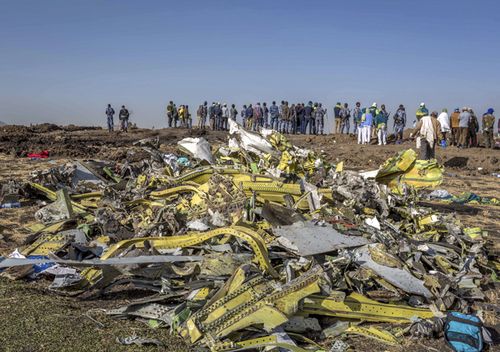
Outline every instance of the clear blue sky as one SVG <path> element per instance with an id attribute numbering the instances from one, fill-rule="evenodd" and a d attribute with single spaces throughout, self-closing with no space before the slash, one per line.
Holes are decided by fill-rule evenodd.
<path id="1" fill-rule="evenodd" d="M 500 111 L 500 1 L 405 0 L 323 1 L 240 1 L 236 0 L 172 1 L 19 0 L 1 2 L 0 21 L 0 121 L 22 124 L 52 122 L 62 124 L 105 124 L 104 110 L 108 101 L 116 108 L 124 103 L 133 112 L 132 119 L 145 127 L 165 127 L 165 107 L 168 100 L 189 104 L 193 112 L 202 100 L 241 104 L 249 102 L 279 100 L 298 101 L 322 101 L 330 110 L 337 101 L 353 103 L 358 99 L 365 105 L 384 102 L 393 113 L 398 103 L 403 103 L 412 115 L 419 102 L 424 101 L 432 111 L 466 105 L 482 114 L 490 106 Z"/>

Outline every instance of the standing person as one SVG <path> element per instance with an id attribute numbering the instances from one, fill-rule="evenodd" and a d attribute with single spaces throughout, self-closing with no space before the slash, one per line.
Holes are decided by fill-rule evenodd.
<path id="1" fill-rule="evenodd" d="M 176 105 L 174 102 L 173 107 L 173 112 L 172 110 L 173 118 L 173 127 L 176 128 L 177 128 L 177 125 L 179 118 L 178 110 Z"/>
<path id="2" fill-rule="evenodd" d="M 236 120 L 238 113 L 237 109 L 235 108 L 235 104 L 232 104 L 231 106 L 230 113 L 230 117 L 233 121 L 237 121 Z"/>
<path id="3" fill-rule="evenodd" d="M 424 102 L 420 103 L 419 107 L 416 112 L 416 117 L 417 123 L 423 116 L 427 116 L 429 113 L 427 108 L 426 107 Z"/>
<path id="4" fill-rule="evenodd" d="M 297 117 L 299 122 L 297 131 L 302 134 L 304 134 L 303 131 L 306 128 L 304 127 L 306 123 L 305 120 L 305 108 L 304 103 L 298 103 L 297 106 Z"/>
<path id="5" fill-rule="evenodd" d="M 363 133 L 362 144 L 370 144 L 371 141 L 372 127 L 374 123 L 374 117 L 370 109 L 367 109 L 362 123 L 363 129 Z"/>
<path id="6" fill-rule="evenodd" d="M 245 128 L 250 129 L 252 128 L 253 120 L 253 109 L 252 104 L 249 104 L 246 110 L 246 120 L 247 126 L 245 126 Z"/>
<path id="7" fill-rule="evenodd" d="M 363 115 L 362 110 L 360 106 L 361 104 L 360 102 L 356 102 L 355 107 L 353 110 L 353 116 L 354 134 L 356 135 L 358 131 L 358 127 L 361 121 L 362 113 Z"/>
<path id="8" fill-rule="evenodd" d="M 205 129 L 206 127 L 206 121 L 208 113 L 207 105 L 207 101 L 206 101 L 201 105 L 200 105 L 197 111 L 198 124 L 198 128 L 201 129 Z"/>
<path id="9" fill-rule="evenodd" d="M 349 134 L 350 124 L 350 119 L 351 113 L 350 115 L 350 110 L 348 107 L 348 103 L 344 103 L 344 105 L 340 112 L 341 123 L 340 132 L 342 134 L 344 133 L 344 129 L 346 130 L 346 134 Z"/>
<path id="10" fill-rule="evenodd" d="M 494 148 L 495 143 L 494 142 L 493 133 L 494 135 L 494 130 L 495 116 L 493 115 L 494 111 L 494 109 L 493 108 L 489 108 L 485 114 L 483 114 L 482 119 L 482 131 L 484 142 L 486 148 Z"/>
<path id="11" fill-rule="evenodd" d="M 290 124 L 290 118 L 291 114 L 290 113 L 290 109 L 286 100 L 283 105 L 281 115 L 282 113 L 282 118 L 281 133 L 286 134 L 290 133 L 289 132 Z"/>
<path id="12" fill-rule="evenodd" d="M 438 116 L 437 112 L 432 112 L 430 116 L 423 116 L 419 121 L 416 126 L 416 136 L 420 137 L 417 141 L 417 145 L 419 140 L 421 144 L 416 146 L 420 148 L 420 160 L 429 160 L 435 158 L 435 150 L 436 142 L 442 139 L 441 132 L 441 127 L 437 117 Z"/>
<path id="13" fill-rule="evenodd" d="M 303 134 L 307 134 L 307 125 L 309 125 L 309 134 L 313 134 L 314 128 L 311 128 L 312 122 L 314 118 L 313 115 L 313 105 L 312 101 L 309 101 L 307 105 L 305 106 L 304 111 L 304 117 L 305 123 L 303 127 Z"/>
<path id="14" fill-rule="evenodd" d="M 477 134 L 479 130 L 479 122 L 472 108 L 468 108 L 471 115 L 468 131 L 468 137 L 469 141 L 468 145 L 471 147 L 478 147 Z"/>
<path id="15" fill-rule="evenodd" d="M 403 104 L 400 104 L 399 107 L 394 116 L 394 130 L 396 138 L 396 144 L 401 144 L 403 141 L 403 134 L 406 123 L 406 112 L 404 107 Z"/>
<path id="16" fill-rule="evenodd" d="M 292 134 L 296 134 L 297 128 L 297 112 L 296 105 L 294 104 L 292 104 L 290 108 L 290 133 Z"/>
<path id="17" fill-rule="evenodd" d="M 450 126 L 450 119 L 446 108 L 445 107 L 439 115 L 437 119 L 440 123 L 441 129 L 442 138 L 441 142 L 441 146 L 445 147 L 447 144 L 447 136 L 450 131 L 451 131 Z"/>
<path id="18" fill-rule="evenodd" d="M 388 115 L 385 111 L 385 107 L 383 104 L 375 117 L 375 125 L 377 134 L 378 144 L 379 145 L 385 145 L 387 144 L 386 140 L 387 138 L 387 126 L 389 113 Z"/>
<path id="19" fill-rule="evenodd" d="M 246 112 L 247 106 L 245 105 L 243 105 L 242 110 L 241 109 L 240 113 L 242 120 L 242 125 L 245 129 L 246 125 Z"/>
<path id="20" fill-rule="evenodd" d="M 373 118 L 373 122 L 372 125 L 371 130 L 372 136 L 371 134 L 370 138 L 377 138 L 377 131 L 375 123 L 375 117 L 378 115 L 379 111 L 378 106 L 376 102 L 373 102 L 369 110 Z"/>
<path id="21" fill-rule="evenodd" d="M 275 130 L 278 131 L 279 127 L 278 128 L 279 120 L 279 107 L 277 106 L 275 101 L 273 101 L 269 109 L 270 117 L 271 119 L 270 128 Z"/>
<path id="22" fill-rule="evenodd" d="M 111 104 L 108 104 L 106 111 L 107 121 L 108 132 L 112 132 L 114 129 L 114 116 L 115 112 L 113 108 L 112 109 Z"/>
<path id="23" fill-rule="evenodd" d="M 178 117 L 180 121 L 180 128 L 185 127 L 184 107 L 184 105 L 180 105 L 177 111 Z"/>
<path id="24" fill-rule="evenodd" d="M 123 104 L 122 107 L 119 113 L 119 119 L 121 123 L 121 130 L 127 132 L 128 130 L 129 112 L 125 107 Z"/>
<path id="25" fill-rule="evenodd" d="M 357 131 L 357 143 L 359 144 L 363 144 L 364 136 L 365 132 L 364 127 L 364 123 L 366 116 L 366 112 L 367 112 L 366 108 L 364 108 L 360 110 L 362 114 L 360 119 Z"/>
<path id="26" fill-rule="evenodd" d="M 261 121 L 263 116 L 263 111 L 260 102 L 257 102 L 257 103 L 253 110 L 253 120 L 252 129 L 253 131 L 257 131 L 257 127 L 260 126 Z"/>
<path id="27" fill-rule="evenodd" d="M 315 125 L 316 129 L 315 134 L 319 134 L 323 135 L 324 133 L 324 123 L 325 111 L 323 108 L 321 103 L 319 103 L 315 112 Z"/>
<path id="28" fill-rule="evenodd" d="M 227 130 L 228 125 L 228 121 L 230 117 L 230 109 L 228 108 L 226 103 L 224 103 L 222 109 L 222 116 L 220 130 Z"/>
<path id="29" fill-rule="evenodd" d="M 467 107 L 463 107 L 461 114 L 459 116 L 459 147 L 463 148 L 467 148 L 467 142 L 469 123 L 471 118 L 471 114 L 469 112 Z"/>
<path id="30" fill-rule="evenodd" d="M 209 122 L 210 128 L 211 130 L 215 130 L 216 126 L 215 122 L 216 116 L 216 111 L 215 106 L 216 108 L 216 103 L 214 102 L 212 102 L 212 104 L 208 110 L 209 118 Z"/>
<path id="31" fill-rule="evenodd" d="M 268 128 L 269 126 L 268 121 L 269 123 L 269 109 L 266 102 L 264 102 L 263 105 L 263 117 L 262 121 L 261 126 L 262 127 Z"/>
<path id="32" fill-rule="evenodd" d="M 222 113 L 223 115 L 221 103 L 219 102 L 218 101 L 215 107 L 215 113 L 216 129 L 221 131 L 223 123 L 223 118 Z"/>
<path id="33" fill-rule="evenodd" d="M 334 108 L 335 129 L 335 133 L 340 133 L 341 127 L 341 123 L 342 119 L 341 118 L 341 114 L 342 106 L 340 102 L 337 102 L 337 103 Z"/>
<path id="34" fill-rule="evenodd" d="M 452 113 L 450 118 L 451 130 L 451 134 L 450 145 L 458 146 L 459 144 L 459 125 L 460 117 L 459 119 L 460 113 L 460 109 L 456 108 L 453 113 Z"/>
<path id="35" fill-rule="evenodd" d="M 184 108 L 184 112 L 186 123 L 186 127 L 189 129 L 193 128 L 192 127 L 192 121 L 191 114 L 189 110 L 189 106 L 187 105 L 186 104 Z"/>
<path id="36" fill-rule="evenodd" d="M 167 106 L 167 113 L 168 127 L 171 128 L 172 126 L 174 115 L 174 109 L 175 109 L 173 101 L 170 101 L 168 105 Z"/>

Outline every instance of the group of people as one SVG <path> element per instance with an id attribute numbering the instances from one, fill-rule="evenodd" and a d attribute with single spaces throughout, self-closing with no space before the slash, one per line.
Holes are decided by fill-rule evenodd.
<path id="1" fill-rule="evenodd" d="M 130 114 L 128 110 L 123 104 L 120 111 L 119 110 L 120 130 L 126 132 L 128 131 L 129 120 Z M 105 112 L 107 117 L 107 123 L 108 131 L 110 132 L 114 131 L 114 119 L 115 111 L 109 103 Z"/>
<path id="2" fill-rule="evenodd" d="M 320 134 L 324 134 L 324 124 L 326 112 L 321 103 L 315 103 L 309 102 L 307 105 L 303 103 L 291 104 L 283 100 L 279 106 L 274 100 L 269 107 L 266 102 L 253 104 L 243 105 L 242 109 L 238 111 L 234 103 L 229 107 L 225 102 L 224 104 L 213 102 L 209 108 L 206 101 L 197 109 L 198 128 L 203 129 L 209 127 L 213 130 L 219 130 L 223 131 L 228 129 L 228 120 L 232 118 L 235 122 L 240 115 L 243 126 L 251 130 L 255 131 L 260 127 L 271 128 L 283 133 Z"/>
<path id="3" fill-rule="evenodd" d="M 167 106 L 167 114 L 168 128 L 177 127 L 179 122 L 179 127 L 188 128 L 192 128 L 192 120 L 188 105 L 180 105 L 178 108 L 171 100 Z"/>
<path id="4" fill-rule="evenodd" d="M 289 104 L 289 101 L 283 101 L 278 105 L 274 100 L 269 106 L 266 102 L 244 105 L 239 112 L 234 104 L 213 102 L 210 107 L 206 101 L 198 107 L 196 114 L 198 121 L 197 125 L 199 129 L 209 128 L 213 130 L 223 131 L 228 130 L 228 119 L 236 120 L 240 115 L 242 124 L 248 129 L 255 131 L 259 128 L 270 128 L 285 134 L 325 134 L 325 122 L 327 118 L 327 110 L 322 103 L 314 102 Z M 421 157 L 430 158 L 434 156 L 435 145 L 469 148 L 479 146 L 477 134 L 481 128 L 485 148 L 494 148 L 494 132 L 495 118 L 493 108 L 487 109 L 480 121 L 471 108 L 456 109 L 450 116 L 445 108 L 439 113 L 433 111 L 430 115 L 425 103 L 421 103 L 416 111 L 412 137 L 416 138 L 422 153 Z M 343 134 L 351 134 L 351 120 L 353 127 L 352 132 L 356 135 L 358 144 L 370 144 L 372 138 L 376 138 L 379 146 L 387 144 L 387 132 L 391 113 L 387 111 L 385 104 L 372 103 L 369 107 L 362 108 L 361 103 L 357 101 L 352 111 L 347 103 L 342 104 L 338 102 L 333 108 L 334 118 L 334 133 Z M 171 100 L 166 108 L 168 127 L 177 127 L 192 128 L 193 126 L 189 105 L 177 105 Z M 396 144 L 403 142 L 403 133 L 407 123 L 407 115 L 404 105 L 400 104 L 392 119 Z M 120 131 L 128 131 L 130 113 L 123 104 L 119 113 Z M 108 130 L 114 131 L 114 110 L 109 103 L 106 111 Z M 497 126 L 500 134 L 500 119 Z"/>
<path id="5" fill-rule="evenodd" d="M 420 158 L 424 160 L 435 158 L 435 148 L 438 143 L 443 147 L 451 145 L 461 148 L 479 147 L 477 135 L 480 129 L 479 121 L 473 110 L 467 106 L 461 109 L 456 108 L 453 113 L 449 117 L 447 109 L 443 109 L 441 113 L 433 112 L 430 115 L 427 113 L 422 116 L 417 115 L 417 123 L 414 130 L 413 136 L 417 138 L 417 148 L 420 148 Z M 485 148 L 494 148 L 494 126 L 495 122 L 494 109 L 490 107 L 482 116 L 481 123 Z M 499 132 L 500 130 L 500 119 L 499 121 Z"/>
<path id="6" fill-rule="evenodd" d="M 387 112 L 385 104 L 381 104 L 380 109 L 375 101 L 370 107 L 361 108 L 361 102 L 356 102 L 355 106 L 353 110 L 349 109 L 348 103 L 341 104 L 339 101 L 334 107 L 335 129 L 335 133 L 344 134 L 342 133 L 350 134 L 351 116 L 353 123 L 353 132 L 357 137 L 358 144 L 370 144 L 372 138 L 376 137 L 379 145 L 387 145 L 387 130 L 391 113 Z M 403 139 L 403 134 L 406 123 L 406 114 L 405 107 L 401 104 L 394 115 L 394 129 L 397 144 L 401 143 Z"/>

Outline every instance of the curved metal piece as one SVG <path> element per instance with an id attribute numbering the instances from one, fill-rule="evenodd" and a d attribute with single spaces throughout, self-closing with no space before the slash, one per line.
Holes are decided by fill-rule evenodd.
<path id="1" fill-rule="evenodd" d="M 117 255 L 127 248 L 133 245 L 138 248 L 144 248 L 147 244 L 157 249 L 168 249 L 193 246 L 218 236 L 229 235 L 240 238 L 246 241 L 254 251 L 256 259 L 261 269 L 267 272 L 274 277 L 278 277 L 278 273 L 274 269 L 269 260 L 267 248 L 263 239 L 258 233 L 250 229 L 242 227 L 226 227 L 204 232 L 191 232 L 186 235 L 178 236 L 147 238 L 135 238 L 121 241 L 113 245 L 105 252 L 101 258 L 103 260 L 110 258 Z M 82 275 L 86 280 L 88 284 L 93 285 L 97 283 L 101 277 L 101 270 L 93 268 L 82 271 Z"/>

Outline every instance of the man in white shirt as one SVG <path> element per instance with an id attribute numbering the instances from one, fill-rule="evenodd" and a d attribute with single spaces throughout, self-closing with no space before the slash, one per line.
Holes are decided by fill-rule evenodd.
<path id="1" fill-rule="evenodd" d="M 446 108 L 444 108 L 437 118 L 441 126 L 442 139 L 441 143 L 443 147 L 447 145 L 447 133 L 451 131 L 450 124 L 450 119 Z"/>

